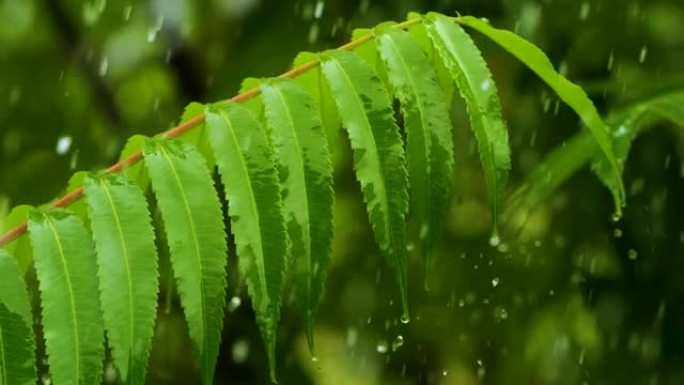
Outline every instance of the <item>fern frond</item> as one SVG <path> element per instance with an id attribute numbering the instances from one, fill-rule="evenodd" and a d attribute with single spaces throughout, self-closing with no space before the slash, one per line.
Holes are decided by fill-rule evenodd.
<path id="1" fill-rule="evenodd" d="M 494 28 L 487 23 L 474 17 L 466 16 L 458 19 L 459 23 L 471 27 L 489 38 L 509 52 L 536 74 L 558 95 L 560 99 L 574 110 L 589 129 L 611 165 L 612 171 L 618 181 L 619 191 L 618 198 L 615 203 L 616 213 L 620 215 L 624 202 L 624 189 L 620 175 L 619 166 L 613 151 L 606 127 L 593 104 L 582 88 L 573 83 L 558 73 L 542 50 L 518 35 L 508 31 Z"/>
<path id="2" fill-rule="evenodd" d="M 101 380 L 104 349 L 104 333 L 102 323 L 102 315 L 97 295 L 98 285 L 94 246 L 81 220 L 64 209 L 50 209 L 45 211 L 34 210 L 30 215 L 28 226 L 34 255 L 34 263 L 41 293 L 42 316 L 44 336 L 52 380 L 55 385 L 84 385 L 99 384 Z"/>
<path id="3" fill-rule="evenodd" d="M 96 249 L 100 287 L 100 295 L 104 319 L 104 323 L 115 364 L 119 371 L 122 379 L 128 384 L 143 384 L 153 335 L 157 304 L 158 278 L 157 255 L 153 229 L 145 198 L 137 186 L 121 175 L 112 174 L 101 176 L 88 176 L 84 184 L 86 200 Z"/>
<path id="4" fill-rule="evenodd" d="M 307 327 L 307 336 L 310 349 L 313 353 L 313 329 L 316 312 L 324 287 L 331 255 L 331 250 L 333 218 L 332 213 L 333 197 L 332 178 L 332 165 L 324 130 L 316 113 L 313 101 L 305 89 L 293 80 L 285 79 L 275 79 L 261 86 L 268 125 L 277 160 L 282 193 L 284 213 L 291 245 L 291 255 L 294 260 L 295 281 Z"/>
<path id="5" fill-rule="evenodd" d="M 400 102 L 407 136 L 407 153 L 412 211 L 419 226 L 422 250 L 429 262 L 433 246 L 439 235 L 444 216 L 450 200 L 451 176 L 454 163 L 451 130 L 452 125 L 446 98 L 437 78 L 437 73 L 420 47 L 408 32 L 394 29 L 388 29 L 377 37 L 379 53 L 388 70 L 389 78 L 394 94 Z"/>
<path id="6" fill-rule="evenodd" d="M 221 333 L 225 302 L 226 280 L 227 247 L 220 203 L 204 158 L 189 144 L 179 140 L 149 140 L 143 148 L 144 160 L 158 204 L 166 232 L 173 270 L 195 352 L 199 360 L 204 385 L 212 384 Z"/>
<path id="7" fill-rule="evenodd" d="M 23 279 L 23 274 L 14 258 L 4 250 L 0 249 L 0 384 L 15 384 L 22 385 L 35 384 L 36 373 L 35 362 L 35 339 L 32 326 L 33 322 L 26 284 Z"/>
<path id="8" fill-rule="evenodd" d="M 507 129 L 501 115 L 501 108 L 497 90 L 489 70 L 479 50 L 464 30 L 444 15 L 430 13 L 424 22 L 429 36 L 451 74 L 466 104 L 472 128 L 476 138 L 490 202 L 495 234 L 497 229 L 500 202 L 511 165 Z"/>
<path id="9" fill-rule="evenodd" d="M 408 181 L 403 143 L 399 132 L 399 128 L 393 119 L 390 99 L 384 86 L 377 74 L 359 57 L 353 53 L 342 51 L 330 51 L 323 55 L 322 69 L 334 94 L 339 113 L 349 136 L 354 153 L 354 162 L 357 179 L 361 185 L 370 221 L 376 240 L 395 272 L 401 293 L 403 312 L 402 319 L 408 322 L 408 309 L 406 271 L 405 217 L 408 207 Z"/>
<path id="10" fill-rule="evenodd" d="M 237 104 L 230 103 L 208 108 L 205 113 L 206 122 L 229 205 L 229 213 L 231 220 L 231 229 L 235 237 L 240 272 L 247 284 L 259 327 L 267 349 L 271 377 L 275 382 L 275 349 L 277 326 L 280 316 L 285 266 L 288 253 L 286 229 L 282 211 L 282 203 L 278 177 L 270 146 L 262 126 L 250 111 Z"/>

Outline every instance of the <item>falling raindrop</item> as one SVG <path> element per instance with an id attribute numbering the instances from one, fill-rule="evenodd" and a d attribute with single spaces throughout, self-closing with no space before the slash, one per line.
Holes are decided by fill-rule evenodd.
<path id="1" fill-rule="evenodd" d="M 391 348 L 393 352 L 397 350 L 402 346 L 404 345 L 404 340 L 403 336 L 399 335 L 397 335 L 397 336 L 393 341 L 391 345 Z"/>
<path id="2" fill-rule="evenodd" d="M 589 2 L 585 2 L 581 5 L 580 10 L 579 19 L 582 21 L 586 20 L 588 17 L 591 9 L 591 5 Z"/>
<path id="3" fill-rule="evenodd" d="M 636 260 L 638 256 L 638 255 L 637 251 L 633 249 L 629 249 L 628 252 L 628 258 L 631 260 Z"/>
<path id="4" fill-rule="evenodd" d="M 614 63 L 614 52 L 612 49 L 611 51 L 608 58 L 607 69 L 608 71 L 612 71 L 612 70 Z"/>
<path id="5" fill-rule="evenodd" d="M 232 358 L 234 362 L 239 364 L 245 362 L 248 357 L 249 353 L 249 344 L 248 340 L 244 339 L 240 339 L 235 342 L 232 347 L 231 354 Z"/>
<path id="6" fill-rule="evenodd" d="M 157 33 L 162 29 L 164 22 L 164 18 L 163 16 L 159 16 L 154 26 L 148 30 L 147 36 L 147 40 L 150 44 L 156 40 Z"/>
<path id="7" fill-rule="evenodd" d="M 69 166 L 70 170 L 75 170 L 77 167 L 79 156 L 79 152 L 77 148 L 72 154 L 70 159 Z"/>
<path id="8" fill-rule="evenodd" d="M 124 21 L 128 21 L 130 18 L 132 10 L 132 6 L 130 5 L 128 5 L 124 7 L 122 16 Z"/>
<path id="9" fill-rule="evenodd" d="M 349 328 L 347 329 L 346 338 L 346 346 L 351 347 L 355 346 L 358 340 L 358 332 L 356 328 Z"/>
<path id="10" fill-rule="evenodd" d="M 379 340 L 376 346 L 376 349 L 377 353 L 383 354 L 387 353 L 388 349 L 388 345 L 387 341 L 383 340 Z"/>
<path id="11" fill-rule="evenodd" d="M 427 238 L 429 231 L 429 227 L 426 223 L 422 224 L 420 229 L 419 236 L 421 240 L 427 239 Z"/>
<path id="12" fill-rule="evenodd" d="M 508 318 L 508 314 L 507 310 L 503 307 L 497 307 L 495 310 L 495 319 L 498 321 L 502 321 L 507 319 Z"/>
<path id="13" fill-rule="evenodd" d="M 496 234 L 495 234 L 490 237 L 489 242 L 490 246 L 495 247 L 499 245 L 501 241 L 498 235 Z"/>
<path id="14" fill-rule="evenodd" d="M 448 371 L 447 370 L 443 370 L 441 374 L 442 374 L 442 376 L 446 377 L 448 375 Z"/>
<path id="15" fill-rule="evenodd" d="M 325 4 L 323 0 L 319 0 L 316 4 L 314 12 L 314 18 L 316 19 L 320 19 L 322 16 L 324 10 Z"/>
<path id="16" fill-rule="evenodd" d="M 108 61 L 107 57 L 103 57 L 100 63 L 99 70 L 99 74 L 102 78 L 103 77 L 107 74 L 108 70 Z"/>
<path id="17" fill-rule="evenodd" d="M 400 318 L 401 323 L 406 324 L 408 324 L 410 322 L 410 318 L 408 314 L 404 313 L 403 313 Z"/>
<path id="18" fill-rule="evenodd" d="M 499 277 L 494 277 L 491 282 L 491 283 L 493 287 L 497 287 L 499 283 Z"/>
<path id="19" fill-rule="evenodd" d="M 619 238 L 622 237 L 623 233 L 621 229 L 620 228 L 616 228 L 613 234 L 615 238 Z"/>
<path id="20" fill-rule="evenodd" d="M 318 41 L 319 33 L 319 27 L 318 23 L 313 23 L 310 28 L 309 30 L 308 37 L 308 44 L 312 44 Z"/>
<path id="21" fill-rule="evenodd" d="M 239 308 L 241 304 L 241 298 L 237 296 L 233 296 L 230 300 L 228 306 L 228 311 L 232 313 L 233 312 Z"/>
<path id="22" fill-rule="evenodd" d="M 57 141 L 56 148 L 55 150 L 58 155 L 62 155 L 66 154 L 69 150 L 71 146 L 72 142 L 72 137 L 70 136 L 60 136 Z"/>
<path id="23" fill-rule="evenodd" d="M 647 55 L 647 47 L 644 45 L 641 49 L 639 56 L 639 63 L 644 63 L 646 59 Z"/>
<path id="24" fill-rule="evenodd" d="M 617 213 L 613 213 L 615 214 L 612 214 L 611 218 L 613 222 L 618 222 L 621 218 L 621 216 Z"/>

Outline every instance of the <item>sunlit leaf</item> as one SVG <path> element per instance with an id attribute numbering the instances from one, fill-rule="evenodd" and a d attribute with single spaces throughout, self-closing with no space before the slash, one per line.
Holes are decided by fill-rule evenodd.
<path id="1" fill-rule="evenodd" d="M 354 153 L 354 164 L 357 178 L 361 186 L 366 204 L 370 222 L 378 244 L 394 269 L 401 293 L 403 310 L 402 318 L 408 322 L 408 309 L 406 275 L 406 258 L 405 217 L 408 207 L 408 181 L 405 156 L 399 129 L 393 118 L 391 102 L 381 80 L 364 61 L 353 53 L 342 51 L 329 51 L 323 57 L 322 68 L 333 92 L 342 121 L 348 133 Z"/>
<path id="2" fill-rule="evenodd" d="M 94 246 L 81 220 L 64 209 L 51 209 L 44 211 L 35 210 L 31 213 L 28 225 L 34 256 L 34 263 L 40 286 L 43 329 L 52 381 L 56 385 L 86 385 L 99 384 L 101 380 L 104 351 L 104 335 L 101 311 L 98 296 L 98 282 Z"/>
<path id="3" fill-rule="evenodd" d="M 389 29 L 378 37 L 379 52 L 388 69 L 390 82 L 393 88 L 395 96 L 399 99 L 404 120 L 404 125 L 407 135 L 407 152 L 412 210 L 414 216 L 419 225 L 423 253 L 429 258 L 434 244 L 439 235 L 444 216 L 450 201 L 451 174 L 453 167 L 453 148 L 451 132 L 451 123 L 446 97 L 438 81 L 436 72 L 426 56 L 411 35 L 407 32 L 395 29 Z"/>
<path id="4" fill-rule="evenodd" d="M 230 103 L 215 106 L 206 110 L 206 122 L 227 198 L 232 231 L 235 237 L 240 274 L 246 281 L 263 339 L 267 348 L 271 378 L 275 381 L 275 347 L 277 328 L 280 315 L 286 258 L 288 254 L 286 226 L 283 216 L 278 176 L 272 152 L 262 126 L 250 111 L 239 105 Z"/>
<path id="5" fill-rule="evenodd" d="M 318 66 L 313 69 L 298 76 L 294 80 L 302 85 L 312 97 L 318 114 L 322 122 L 326 134 L 334 165 L 338 168 L 341 163 L 343 145 L 340 139 L 341 127 L 341 123 L 330 88 L 323 76 L 320 66 Z M 307 52 L 302 52 L 296 56 L 292 66 L 297 66 L 315 60 L 319 60 L 318 54 Z"/>
<path id="6" fill-rule="evenodd" d="M 225 301 L 227 249 L 220 202 L 204 159 L 195 149 L 184 141 L 168 140 L 151 140 L 144 146 L 144 160 L 162 217 L 170 251 L 173 270 L 195 352 L 199 360 L 204 385 L 212 384 L 218 353 Z"/>
<path id="7" fill-rule="evenodd" d="M 470 120 L 477 142 L 490 202 L 495 233 L 497 229 L 500 202 L 511 165 L 507 130 L 501 115 L 501 108 L 497 90 L 489 70 L 479 50 L 463 29 L 446 17 L 438 14 L 430 13 L 425 21 L 428 34 L 446 66 L 450 71 L 459 90 L 466 103 Z"/>
<path id="8" fill-rule="evenodd" d="M 310 348 L 313 352 L 313 327 L 318 305 L 324 288 L 331 255 L 332 229 L 333 220 L 332 215 L 333 194 L 332 185 L 332 166 L 325 135 L 311 98 L 305 89 L 293 80 L 285 79 L 276 79 L 262 85 L 262 93 L 266 111 L 266 116 L 277 162 L 282 192 L 284 213 L 291 245 L 291 253 L 299 299 L 307 326 L 307 336 Z"/>
<path id="9" fill-rule="evenodd" d="M 98 270 L 101 300 L 106 332 L 114 360 L 123 380 L 132 385 L 144 383 L 156 315 L 158 283 L 157 256 L 154 234 L 146 201 L 138 187 L 121 175 L 111 174 L 99 177 L 90 176 L 85 179 L 85 193 L 97 254 Z"/>

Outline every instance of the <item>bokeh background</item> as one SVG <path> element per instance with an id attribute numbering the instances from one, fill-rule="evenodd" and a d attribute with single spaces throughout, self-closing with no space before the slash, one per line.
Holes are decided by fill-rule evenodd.
<path id="1" fill-rule="evenodd" d="M 534 211 L 522 232 L 502 232 L 504 247 L 490 246 L 491 220 L 475 144 L 460 98 L 454 98 L 453 114 L 456 157 L 452 203 L 435 263 L 424 272 L 422 257 L 412 252 L 409 269 L 412 322 L 399 323 L 398 291 L 391 274 L 373 242 L 346 148 L 337 148 L 334 258 L 316 332 L 319 360 L 312 360 L 306 346 L 301 319 L 288 291 L 279 337 L 278 371 L 281 384 L 684 384 L 684 140 L 680 128 L 661 124 L 638 138 L 624 172 L 629 204 L 622 219 L 614 223 L 611 196 L 587 168 L 582 169 Z M 513 30 L 542 47 L 560 71 L 586 88 L 602 114 L 665 91 L 684 88 L 684 3 L 680 0 L 403 0 L 158 0 L 136 1 L 104 0 L 0 0 L 0 225 L 15 204 L 43 204 L 63 192 L 74 171 L 100 169 L 116 161 L 127 138 L 134 134 L 154 135 L 176 124 L 184 106 L 191 101 L 210 102 L 234 96 L 245 77 L 269 77 L 286 71 L 297 52 L 330 49 L 349 40 L 352 29 L 405 18 L 407 11 L 435 11 L 485 17 L 498 27 Z M 509 129 L 514 163 L 509 188 L 512 192 L 548 153 L 581 130 L 577 117 L 557 100 L 543 84 L 505 52 L 473 33 L 496 79 Z M 231 256 L 231 279 L 216 384 L 268 384 L 266 359 L 246 293 L 235 271 Z M 166 290 L 168 271 L 163 271 L 159 313 L 149 376 L 149 384 L 196 384 L 199 376 L 190 353 L 187 331 L 177 299 Z M 110 366 L 106 377 L 110 382 L 115 376 Z"/>

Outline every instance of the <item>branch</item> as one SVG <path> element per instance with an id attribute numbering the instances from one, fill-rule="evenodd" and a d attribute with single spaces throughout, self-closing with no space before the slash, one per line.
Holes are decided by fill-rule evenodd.
<path id="1" fill-rule="evenodd" d="M 205 118 L 203 113 L 194 116 L 188 120 L 168 130 L 161 134 L 162 137 L 167 138 L 177 137 L 203 123 Z M 103 173 L 116 173 L 136 163 L 142 159 L 142 153 L 138 150 L 126 158 L 119 161 L 103 171 Z M 66 207 L 81 198 L 83 194 L 83 187 L 78 187 L 53 202 L 49 207 Z M 320 60 L 313 60 L 302 64 L 278 76 L 281 78 L 294 78 L 320 65 Z M 27 228 L 27 224 L 23 223 L 3 234 L 0 238 L 0 247 L 4 246 L 26 232 Z M 260 87 L 255 87 L 221 102 L 226 103 L 240 103 L 248 100 L 260 94 Z M 374 34 L 369 34 L 337 48 L 339 50 L 352 50 L 357 47 L 366 43 L 374 38 Z M 395 25 L 394 28 L 405 29 L 422 21 L 419 17 Z"/>

